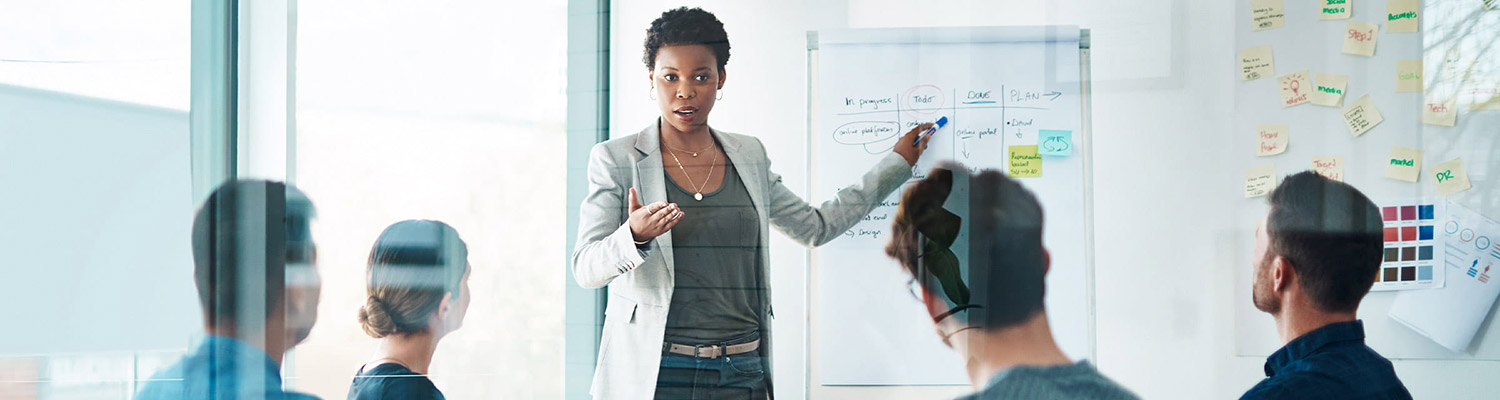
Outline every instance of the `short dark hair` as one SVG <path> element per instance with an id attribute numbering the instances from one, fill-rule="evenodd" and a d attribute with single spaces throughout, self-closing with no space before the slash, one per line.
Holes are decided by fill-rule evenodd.
<path id="1" fill-rule="evenodd" d="M 892 237 L 886 248 L 887 254 L 897 260 L 915 278 L 931 273 L 936 279 L 918 279 L 928 291 L 943 291 L 954 297 L 967 297 L 974 308 L 968 312 L 968 325 L 984 329 L 998 329 L 1022 324 L 1044 309 L 1046 262 L 1042 245 L 1043 212 L 1036 198 L 1016 181 L 995 170 L 984 170 L 972 176 L 964 166 L 953 163 L 942 163 L 904 192 L 894 223 Z M 957 215 L 943 207 L 954 188 L 956 179 L 967 181 L 967 215 Z M 968 223 L 968 260 L 957 260 L 948 249 L 964 222 Z M 955 267 L 942 265 L 965 261 L 968 267 L 966 276 L 961 276 Z M 942 275 L 962 278 L 968 283 L 954 282 Z"/>
<path id="2" fill-rule="evenodd" d="M 1266 230 L 1269 241 L 1267 257 L 1280 256 L 1290 261 L 1301 288 L 1307 292 L 1315 307 L 1326 312 L 1354 312 L 1373 284 L 1382 260 L 1382 221 L 1378 207 L 1362 193 L 1351 185 L 1326 178 L 1310 170 L 1287 176 L 1270 194 L 1268 200 L 1270 208 L 1266 223 Z"/>
<path id="3" fill-rule="evenodd" d="M 241 305 L 263 303 L 267 313 L 282 305 L 287 263 L 310 263 L 316 255 L 308 226 L 314 212 L 311 204 L 301 192 L 280 182 L 249 180 L 238 180 L 223 184 L 212 192 L 196 213 L 192 230 L 192 246 L 195 268 L 194 279 L 206 323 L 216 325 L 223 323 L 238 323 Z M 242 292 L 247 284 L 263 280 L 263 291 L 256 293 Z M 249 252 L 265 252 L 259 257 L 265 262 L 243 263 Z"/>
<path id="4" fill-rule="evenodd" d="M 722 71 L 730 58 L 730 45 L 723 24 L 711 13 L 700 8 L 681 7 L 663 12 L 659 18 L 653 21 L 648 29 L 644 45 L 643 61 L 648 69 L 654 69 L 657 54 L 661 47 L 671 45 L 706 45 L 711 49 L 716 59 L 718 69 Z"/>

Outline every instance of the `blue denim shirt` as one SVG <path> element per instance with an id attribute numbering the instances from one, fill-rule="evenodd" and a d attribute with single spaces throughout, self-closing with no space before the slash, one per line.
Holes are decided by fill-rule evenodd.
<path id="1" fill-rule="evenodd" d="M 265 399 L 284 400 L 317 400 L 314 396 L 283 391 L 279 366 L 260 349 L 235 339 L 210 335 L 192 352 L 175 364 L 155 374 L 150 381 L 145 383 L 135 398 L 139 400 L 194 399 L 235 400 Z"/>
<path id="2" fill-rule="evenodd" d="M 1396 375 L 1391 363 L 1365 344 L 1362 322 L 1357 320 L 1330 324 L 1307 333 L 1293 340 L 1267 358 L 1264 368 L 1267 377 L 1243 395 L 1240 399 L 1317 399 L 1322 400 L 1340 398 L 1383 399 L 1412 399 L 1411 395 Z"/>

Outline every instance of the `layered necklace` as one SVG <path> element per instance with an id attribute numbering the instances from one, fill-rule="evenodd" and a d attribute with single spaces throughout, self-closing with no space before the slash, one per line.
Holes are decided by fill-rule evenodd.
<path id="1" fill-rule="evenodd" d="M 687 171 L 675 152 L 676 149 L 669 145 L 666 145 L 664 139 L 662 143 L 664 147 L 667 147 L 674 160 L 688 181 L 690 185 L 694 186 L 694 199 L 701 202 L 703 198 L 702 188 L 706 186 L 710 179 L 717 162 L 718 152 L 714 151 L 714 157 L 710 164 L 710 168 L 707 176 L 701 185 L 695 183 L 694 180 Z M 682 150 L 691 153 L 693 157 L 697 157 L 700 152 L 711 150 L 716 146 L 713 142 L 709 146 L 697 151 Z"/>

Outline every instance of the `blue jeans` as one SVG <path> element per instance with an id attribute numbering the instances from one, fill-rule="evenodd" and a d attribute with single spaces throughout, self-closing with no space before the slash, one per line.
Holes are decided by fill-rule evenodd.
<path id="1" fill-rule="evenodd" d="M 751 352 L 712 359 L 687 356 L 668 353 L 663 353 L 656 389 L 655 399 L 766 399 L 766 377 L 762 358 L 759 350 Z"/>

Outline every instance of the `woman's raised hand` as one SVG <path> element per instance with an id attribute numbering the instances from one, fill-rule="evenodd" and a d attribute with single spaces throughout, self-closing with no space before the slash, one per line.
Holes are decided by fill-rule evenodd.
<path id="1" fill-rule="evenodd" d="M 647 206 L 643 206 L 638 199 L 635 188 L 630 188 L 629 193 L 629 226 L 635 242 L 646 242 L 672 229 L 681 219 L 684 214 L 675 203 L 657 202 Z"/>
<path id="2" fill-rule="evenodd" d="M 931 139 L 931 135 L 922 138 L 917 142 L 919 135 L 924 132 L 934 124 L 926 123 L 915 127 L 899 138 L 894 147 L 893 152 L 899 154 L 907 161 L 909 165 L 914 166 L 920 155 L 928 147 L 928 143 Z"/>

